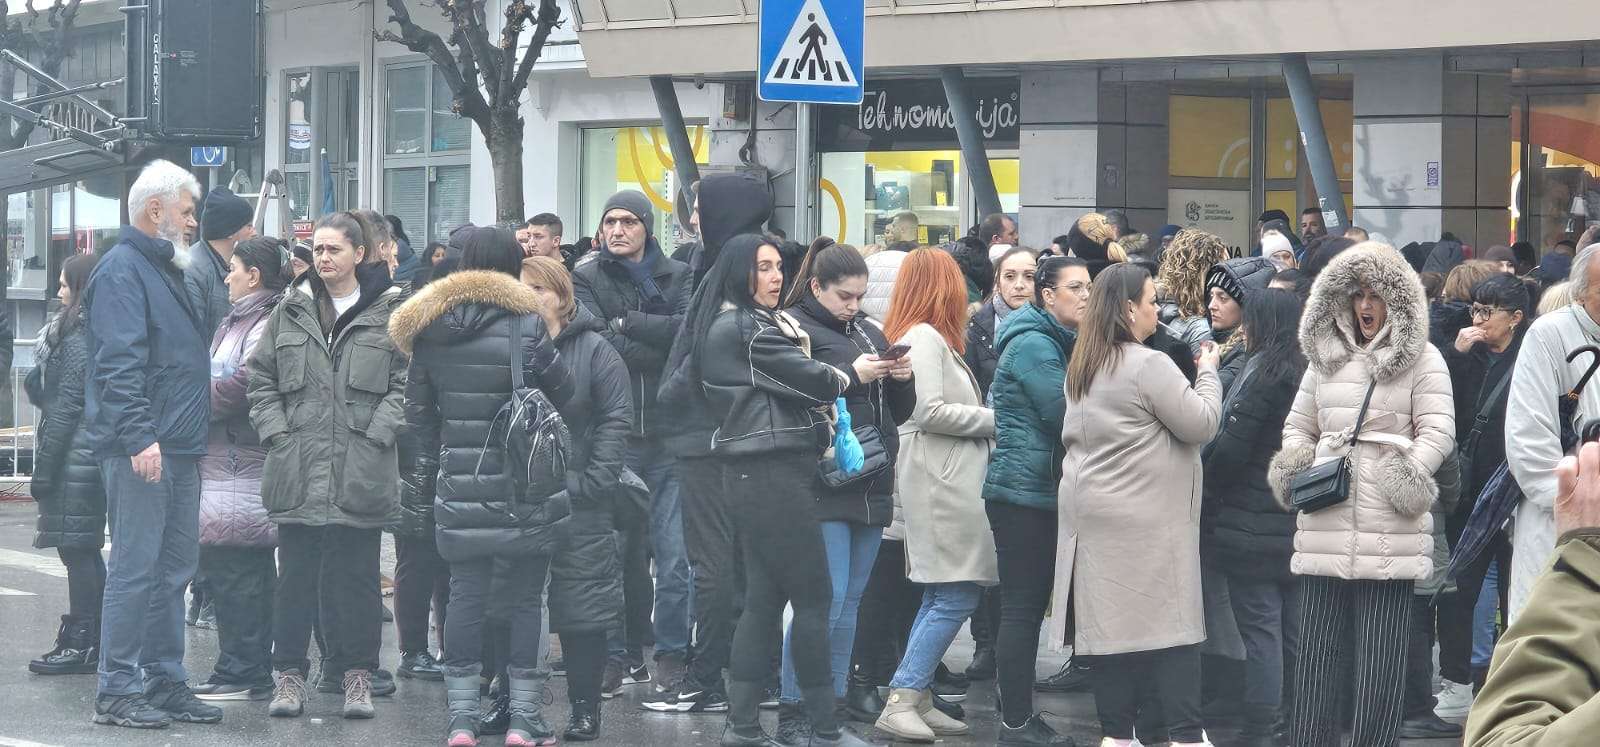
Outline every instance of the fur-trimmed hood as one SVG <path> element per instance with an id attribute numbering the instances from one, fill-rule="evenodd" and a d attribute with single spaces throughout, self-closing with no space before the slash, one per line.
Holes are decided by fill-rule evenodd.
<path id="1" fill-rule="evenodd" d="M 501 315 L 486 316 L 483 311 L 490 308 L 519 315 L 537 314 L 540 308 L 538 296 L 518 279 L 501 272 L 482 270 L 458 271 L 425 286 L 393 313 L 390 320 L 389 332 L 399 350 L 410 356 L 416 338 L 433 323 L 449 314 L 453 317 L 446 322 L 453 331 L 464 331 L 475 329 Z"/>
<path id="2" fill-rule="evenodd" d="M 1369 369 L 1378 382 L 1386 381 L 1409 368 L 1421 358 L 1428 346 L 1428 306 L 1420 279 L 1400 253 L 1387 245 L 1376 242 L 1364 242 L 1336 256 L 1319 275 L 1314 283 L 1299 332 L 1299 339 L 1310 366 L 1324 375 L 1329 375 L 1341 368 L 1354 354 L 1365 349 L 1370 356 Z M 1351 306 L 1351 296 L 1363 285 L 1372 288 L 1387 304 L 1387 324 L 1370 343 L 1364 346 L 1357 342 L 1357 328 Z"/>

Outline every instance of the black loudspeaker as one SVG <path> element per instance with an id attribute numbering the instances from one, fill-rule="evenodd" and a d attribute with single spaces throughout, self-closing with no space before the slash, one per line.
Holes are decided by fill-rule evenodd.
<path id="1" fill-rule="evenodd" d="M 126 108 L 129 129 L 135 137 L 160 141 L 178 141 L 220 145 L 259 140 L 263 124 L 262 31 L 263 0 L 125 0 L 127 63 Z"/>

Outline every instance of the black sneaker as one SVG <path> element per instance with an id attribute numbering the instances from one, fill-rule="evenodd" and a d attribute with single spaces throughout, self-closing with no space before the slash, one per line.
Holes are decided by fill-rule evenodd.
<path id="1" fill-rule="evenodd" d="M 386 669 L 372 669 L 370 694 L 375 697 L 393 696 L 397 689 L 394 673 Z M 322 672 L 316 686 L 316 691 L 320 693 L 343 693 L 343 672 L 335 672 L 325 668 Z"/>
<path id="2" fill-rule="evenodd" d="M 684 690 L 662 696 L 645 698 L 641 703 L 642 708 L 649 711 L 667 713 L 708 713 L 728 711 L 729 707 L 726 696 L 720 688 L 708 689 L 695 686 L 691 689 L 686 681 Z"/>
<path id="3" fill-rule="evenodd" d="M 441 665 L 428 650 L 413 654 L 402 653 L 400 665 L 397 669 L 397 673 L 400 677 L 433 681 L 443 681 L 443 674 Z"/>
<path id="4" fill-rule="evenodd" d="M 611 699 L 620 694 L 624 679 L 628 673 L 628 665 L 616 660 L 608 660 L 604 670 L 601 687 L 601 695 L 603 699 Z"/>
<path id="5" fill-rule="evenodd" d="M 164 712 L 174 721 L 205 724 L 219 723 L 224 716 L 221 708 L 206 703 L 197 698 L 185 682 L 174 682 L 167 680 L 157 680 L 144 694 L 145 698 L 151 706 Z"/>
<path id="6" fill-rule="evenodd" d="M 1043 720 L 1039 714 L 1033 714 L 1022 726 L 1014 728 L 1009 726 L 1001 719 L 998 732 L 998 745 L 1014 745 L 1020 747 L 1032 747 L 1040 745 L 1054 745 L 1060 747 L 1075 747 L 1075 743 L 1070 737 L 1058 733 Z"/>
<path id="7" fill-rule="evenodd" d="M 936 679 L 930 686 L 930 690 L 936 695 L 952 703 L 958 703 L 964 701 L 967 696 L 967 687 L 941 682 Z"/>
<path id="8" fill-rule="evenodd" d="M 645 665 L 629 666 L 621 681 L 621 685 L 647 684 L 651 682 L 651 676 L 649 670 Z"/>
<path id="9" fill-rule="evenodd" d="M 1430 710 L 1417 716 L 1405 719 L 1401 726 L 1400 733 L 1401 739 L 1429 739 L 1452 738 L 1463 736 L 1462 726 L 1442 720 Z"/>
<path id="10" fill-rule="evenodd" d="M 551 657 L 547 662 L 547 667 L 550 671 L 552 676 L 567 676 L 564 657 Z"/>
<path id="11" fill-rule="evenodd" d="M 1070 662 L 1063 665 L 1058 672 L 1035 682 L 1035 691 L 1042 692 L 1062 693 L 1067 692 L 1086 692 L 1092 689 L 1089 668 Z"/>
<path id="12" fill-rule="evenodd" d="M 169 727 L 172 719 L 165 712 L 153 707 L 141 693 L 119 696 L 101 696 L 96 699 L 93 721 L 97 724 L 143 729 L 157 729 Z"/>
<path id="13" fill-rule="evenodd" d="M 275 687 L 271 684 L 253 686 L 248 684 L 232 683 L 223 683 L 208 681 L 190 688 L 197 699 L 205 701 L 246 701 L 271 699 Z"/>

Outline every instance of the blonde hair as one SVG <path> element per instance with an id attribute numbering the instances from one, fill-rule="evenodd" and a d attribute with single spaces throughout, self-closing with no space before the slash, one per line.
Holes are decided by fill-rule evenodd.
<path id="1" fill-rule="evenodd" d="M 1573 303 L 1572 289 L 1570 281 L 1564 281 L 1550 287 L 1544 291 L 1537 306 L 1538 315 L 1542 315 L 1556 311 Z"/>
<path id="2" fill-rule="evenodd" d="M 1204 316 L 1207 312 L 1206 277 L 1211 267 L 1228 259 L 1228 249 L 1225 243 L 1215 235 L 1196 229 L 1183 229 L 1178 232 L 1162 256 L 1156 282 L 1166 296 L 1178 306 L 1180 315 L 1187 317 Z"/>
<path id="3" fill-rule="evenodd" d="M 1500 263 L 1483 260 L 1469 260 L 1451 269 L 1444 282 L 1443 293 L 1445 300 L 1471 302 L 1471 292 L 1473 287 L 1497 273 L 1501 272 Z"/>
<path id="4" fill-rule="evenodd" d="M 556 294 L 559 305 L 556 311 L 560 319 L 571 320 L 575 316 L 577 308 L 570 273 L 560 261 L 544 256 L 532 256 L 524 259 L 521 265 L 521 282 L 531 287 L 538 286 L 550 290 Z"/>

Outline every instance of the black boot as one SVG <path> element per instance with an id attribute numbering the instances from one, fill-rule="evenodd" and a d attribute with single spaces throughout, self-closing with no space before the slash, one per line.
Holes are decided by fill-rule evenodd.
<path id="1" fill-rule="evenodd" d="M 570 703 L 571 714 L 563 738 L 569 741 L 592 741 L 597 739 L 600 731 L 601 715 L 599 705 L 593 702 L 584 700 L 575 700 Z"/>
<path id="2" fill-rule="evenodd" d="M 959 704 L 951 702 L 936 693 L 931 693 L 933 707 L 948 716 L 954 719 L 963 721 L 967 718 L 963 707 Z"/>
<path id="3" fill-rule="evenodd" d="M 997 669 L 995 650 L 992 643 L 976 648 L 971 662 L 964 672 L 971 681 L 984 681 L 994 679 Z"/>
<path id="4" fill-rule="evenodd" d="M 803 747 L 809 742 L 812 730 L 811 725 L 807 718 L 805 707 L 798 703 L 781 702 L 778 711 L 778 727 L 773 739 L 781 744 L 793 747 Z"/>
<path id="5" fill-rule="evenodd" d="M 760 723 L 760 706 L 766 690 L 764 683 L 730 680 L 727 685 L 729 710 L 725 727 L 720 743 L 722 747 L 780 747 L 780 745 L 765 733 Z"/>
<path id="6" fill-rule="evenodd" d="M 37 674 L 46 675 L 93 674 L 97 672 L 99 630 L 98 621 L 92 618 L 68 616 L 62 616 L 56 642 L 56 648 L 29 663 L 29 670 Z"/>
<path id="7" fill-rule="evenodd" d="M 847 690 L 844 701 L 846 714 L 850 720 L 871 724 L 875 722 L 885 706 L 885 702 L 877 687 L 852 672 L 847 685 Z"/>
<path id="8" fill-rule="evenodd" d="M 482 735 L 494 735 L 505 734 L 509 726 L 510 718 L 510 698 L 509 687 L 504 678 L 496 675 L 489 688 L 490 705 L 483 713 L 479 720 L 478 727 L 478 733 Z"/>
<path id="9" fill-rule="evenodd" d="M 998 744 L 1022 747 L 1048 746 L 1067 747 L 1075 747 L 1075 743 L 1070 737 L 1060 734 L 1047 724 L 1038 714 L 1034 714 L 1021 726 L 1013 728 L 1007 725 L 1002 717 L 1000 722 Z"/>

